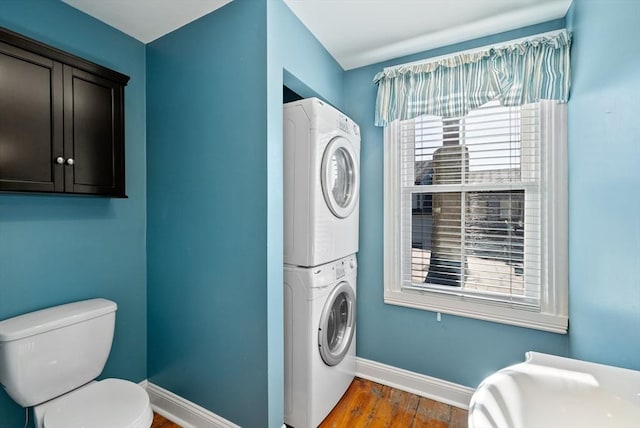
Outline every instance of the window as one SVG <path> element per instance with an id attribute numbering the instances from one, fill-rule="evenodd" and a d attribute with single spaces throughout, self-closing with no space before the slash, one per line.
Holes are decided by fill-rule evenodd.
<path id="1" fill-rule="evenodd" d="M 414 119 L 392 122 L 385 131 L 385 302 L 389 303 L 563 333 L 567 331 L 567 241 L 566 104 L 550 101 L 505 108 L 497 102 L 491 102 L 458 118 L 423 116 Z"/>

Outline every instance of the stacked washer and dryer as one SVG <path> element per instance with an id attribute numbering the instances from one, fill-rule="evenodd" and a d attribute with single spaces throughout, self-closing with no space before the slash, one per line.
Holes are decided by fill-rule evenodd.
<path id="1" fill-rule="evenodd" d="M 359 215 L 359 168 L 360 134 L 358 125 L 333 107 L 316 98 L 312 98 L 284 104 L 284 246 L 285 424 L 297 428 L 317 427 L 342 397 L 355 375 L 355 329 L 356 285 Z"/>

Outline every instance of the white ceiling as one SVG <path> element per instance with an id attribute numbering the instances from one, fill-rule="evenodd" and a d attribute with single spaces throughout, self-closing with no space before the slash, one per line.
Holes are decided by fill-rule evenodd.
<path id="1" fill-rule="evenodd" d="M 82 11 L 139 40 L 144 43 L 148 43 L 209 13 L 228 3 L 232 0 L 61 0 Z"/>
<path id="2" fill-rule="evenodd" d="M 283 0 L 344 69 L 350 69 L 447 45 L 564 17 L 572 0 Z M 147 43 L 223 6 L 232 0 L 62 0 L 72 6 L 122 31 L 143 42 Z"/>
<path id="3" fill-rule="evenodd" d="M 564 17 L 572 0 L 283 0 L 340 64 L 346 70 L 493 34 Z"/>

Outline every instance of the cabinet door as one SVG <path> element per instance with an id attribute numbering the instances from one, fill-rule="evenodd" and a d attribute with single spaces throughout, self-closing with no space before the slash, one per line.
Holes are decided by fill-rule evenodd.
<path id="1" fill-rule="evenodd" d="M 0 190 L 50 192 L 63 190 L 63 166 L 55 161 L 63 154 L 62 124 L 62 64 L 5 43 L 0 42 Z"/>
<path id="2" fill-rule="evenodd" d="M 119 84 L 95 75 L 64 65 L 64 122 L 65 188 L 66 192 L 119 196 L 125 196 L 124 179 L 124 150 L 123 87 Z"/>

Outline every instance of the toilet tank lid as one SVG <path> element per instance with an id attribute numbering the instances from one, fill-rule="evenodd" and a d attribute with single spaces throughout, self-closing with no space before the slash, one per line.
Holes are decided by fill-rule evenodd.
<path id="1" fill-rule="evenodd" d="M 113 312 L 117 311 L 117 303 L 102 298 L 98 298 L 65 304 L 40 310 L 0 321 L 0 342 L 6 342 L 20 339 L 81 322 Z"/>

